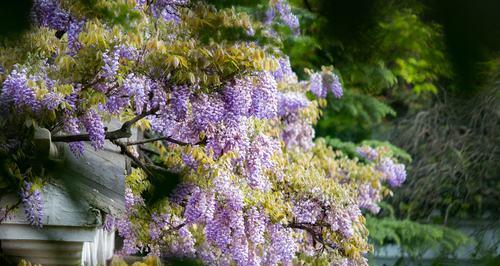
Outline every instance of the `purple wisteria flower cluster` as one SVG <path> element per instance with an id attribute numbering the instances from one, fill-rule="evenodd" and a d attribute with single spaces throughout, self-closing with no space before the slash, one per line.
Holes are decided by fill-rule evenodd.
<path id="1" fill-rule="evenodd" d="M 359 197 L 358 198 L 360 208 L 366 209 L 375 214 L 379 212 L 380 208 L 378 204 L 383 198 L 380 191 L 381 183 L 380 181 L 385 181 L 392 187 L 400 187 L 406 178 L 406 172 L 404 164 L 396 164 L 393 159 L 389 157 L 379 150 L 368 146 L 361 146 L 356 148 L 356 152 L 370 164 L 374 166 L 375 171 L 383 178 L 374 182 L 378 185 L 374 187 L 372 183 L 368 182 L 359 185 L 358 190 Z"/>
<path id="2" fill-rule="evenodd" d="M 293 14 L 291 8 L 289 4 L 286 0 L 277 0 L 271 2 L 273 3 L 266 12 L 266 17 L 264 22 L 269 25 L 275 18 L 278 15 L 281 21 L 292 31 L 294 35 L 300 35 L 300 24 L 299 20 L 297 16 Z"/>
<path id="3" fill-rule="evenodd" d="M 361 146 L 363 147 L 358 147 L 357 146 L 356 151 L 360 156 L 369 161 L 373 161 L 377 159 L 378 155 L 378 153 L 374 148 L 367 146 Z"/>
<path id="4" fill-rule="evenodd" d="M 328 92 L 332 92 L 333 96 L 336 98 L 341 98 L 343 95 L 343 89 L 339 77 L 334 73 L 328 72 L 324 73 L 317 72 L 310 74 L 310 91 L 315 95 L 320 98 L 325 98 Z"/>
<path id="5" fill-rule="evenodd" d="M 385 180 L 389 183 L 390 186 L 395 187 L 400 186 L 406 179 L 406 174 L 405 165 L 403 164 L 396 164 L 392 159 L 388 158 L 384 158 L 380 164 L 378 166 L 379 171 L 385 176 Z"/>
<path id="6" fill-rule="evenodd" d="M 43 228 L 43 204 L 41 196 L 41 192 L 37 189 L 34 189 L 32 183 L 28 181 L 24 181 L 24 184 L 19 193 L 24 209 L 25 216 L 28 223 L 37 228 Z"/>
<path id="7" fill-rule="evenodd" d="M 144 8 L 145 5 L 148 4 L 150 5 L 151 11 L 154 17 L 162 18 L 166 21 L 173 21 L 177 23 L 180 21 L 180 16 L 178 8 L 185 6 L 189 4 L 189 0 L 156 0 L 151 3 L 145 0 L 137 0 L 136 2 L 138 8 Z"/>
<path id="8" fill-rule="evenodd" d="M 35 0 L 33 4 L 32 16 L 33 20 L 36 24 L 56 30 L 61 33 L 67 32 L 68 38 L 68 48 L 67 53 L 70 55 L 74 55 L 77 53 L 81 46 L 78 40 L 78 36 L 83 29 L 85 22 L 84 20 L 80 20 L 72 15 L 67 11 L 61 8 L 60 1 L 58 0 Z"/>

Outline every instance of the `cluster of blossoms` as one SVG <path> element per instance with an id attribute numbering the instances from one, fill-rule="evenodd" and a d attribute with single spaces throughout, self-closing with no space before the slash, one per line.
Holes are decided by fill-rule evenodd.
<path id="1" fill-rule="evenodd" d="M 300 35 L 300 25 L 299 20 L 296 15 L 292 14 L 291 8 L 289 4 L 286 0 L 273 0 L 269 8 L 266 13 L 265 23 L 270 24 L 275 18 L 277 14 L 281 21 L 296 35 Z"/>
<path id="2" fill-rule="evenodd" d="M 335 98 L 339 98 L 343 96 L 343 89 L 338 76 L 330 71 L 325 71 L 318 73 L 312 73 L 310 77 L 310 91 L 318 97 L 325 98 L 330 90 Z"/>
<path id="3" fill-rule="evenodd" d="M 166 21 L 170 21 L 179 22 L 180 20 L 180 16 L 178 11 L 178 7 L 185 6 L 189 3 L 189 0 L 160 0 L 152 1 L 152 3 L 147 3 L 150 1 L 142 0 L 137 0 L 137 8 L 141 9 L 145 7 L 145 5 L 150 4 L 152 13 L 153 16 L 162 18 Z"/>
<path id="4" fill-rule="evenodd" d="M 375 188 L 372 184 L 366 183 L 360 184 L 358 189 L 360 206 L 370 211 L 375 214 L 379 212 L 380 208 L 378 204 L 382 199 L 381 190 L 376 188 L 381 186 L 379 182 L 383 181 L 387 182 L 392 187 L 396 187 L 401 186 L 406 179 L 406 174 L 405 165 L 395 163 L 393 159 L 388 156 L 384 156 L 385 149 L 375 149 L 369 146 L 356 147 L 356 152 L 370 164 L 377 173 L 373 173 L 382 176 L 376 181 L 378 185 Z"/>
<path id="5" fill-rule="evenodd" d="M 32 17 L 33 21 L 38 24 L 58 31 L 60 37 L 67 32 L 68 38 L 67 54 L 75 55 L 79 49 L 81 45 L 78 40 L 78 36 L 83 29 L 85 21 L 73 16 L 66 10 L 62 8 L 59 0 L 35 0 L 33 4 Z"/>
<path id="6" fill-rule="evenodd" d="M 19 193 L 24 207 L 26 220 L 35 227 L 40 228 L 43 226 L 43 205 L 40 190 L 34 189 L 32 183 L 28 181 L 24 181 L 24 185 Z"/>
<path id="7" fill-rule="evenodd" d="M 169 197 L 152 208 L 140 194 L 150 187 L 151 168 L 136 163 L 137 167 L 127 179 L 129 186 L 125 192 L 125 210 L 122 217 L 106 217 L 104 224 L 106 230 L 116 229 L 124 241 L 122 254 L 133 254 L 140 251 L 160 256 L 183 256 L 201 259 L 210 265 L 289 265 L 308 261 L 299 261 L 302 253 L 311 261 L 321 261 L 333 265 L 366 265 L 365 253 L 369 250 L 361 209 L 377 212 L 377 204 L 381 199 L 382 180 L 394 186 L 404 181 L 404 168 L 374 151 L 360 150 L 361 155 L 373 163 L 364 165 L 337 155 L 319 140 L 314 141 L 314 123 L 319 115 L 319 109 L 329 91 L 338 99 L 344 94 L 339 78 L 327 68 L 311 75 L 309 81 L 300 81 L 292 70 L 288 57 L 269 54 L 257 44 L 226 41 L 217 45 L 198 40 L 199 32 L 212 25 L 207 22 L 189 24 L 190 20 L 215 18 L 219 22 L 215 8 L 198 5 L 196 10 L 180 15 L 180 9 L 188 3 L 180 0 L 136 1 L 131 8 L 141 14 L 142 20 L 126 33 L 95 18 L 79 19 L 60 8 L 59 1 L 39 1 L 35 4 L 34 15 L 40 26 L 68 33 L 68 41 L 49 48 L 51 58 L 45 58 L 42 63 L 28 60 L 15 66 L 6 66 L 0 97 L 0 111 L 4 114 L 24 112 L 59 136 L 86 134 L 86 138 L 78 139 L 68 144 L 76 157 L 83 154 L 85 140 L 96 150 L 102 149 L 107 138 L 113 137 L 105 126 L 105 118 L 126 120 L 125 127 L 132 121 L 148 136 L 159 140 L 147 143 L 141 152 L 123 152 L 137 162 L 182 175 L 183 180 Z M 41 226 L 41 218 L 39 194 L 25 194 L 32 189 L 24 187 L 21 194 L 30 223 Z M 298 20 L 285 0 L 271 1 L 270 12 L 278 15 L 295 33 L 299 31 Z M 153 159 L 142 154 L 152 153 Z"/>
<path id="8" fill-rule="evenodd" d="M 382 173 L 383 177 L 382 180 L 387 181 L 391 187 L 397 187 L 401 185 L 406 179 L 406 172 L 404 164 L 398 164 L 394 162 L 394 160 L 386 156 L 387 157 L 380 156 L 378 151 L 371 147 L 367 146 L 357 147 L 356 151 L 359 155 L 368 161 L 375 163 L 377 170 Z"/>
<path id="9" fill-rule="evenodd" d="M 406 172 L 404 164 L 396 164 L 392 159 L 388 158 L 384 158 L 382 162 L 381 162 L 379 166 L 379 170 L 384 174 L 385 178 L 390 185 L 390 186 L 395 187 L 400 186 L 406 179 Z"/>

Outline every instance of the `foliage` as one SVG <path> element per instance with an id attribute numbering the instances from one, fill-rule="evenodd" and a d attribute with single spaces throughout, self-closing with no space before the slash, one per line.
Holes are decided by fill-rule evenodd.
<path id="1" fill-rule="evenodd" d="M 331 149 L 322 138 L 313 141 L 314 129 L 327 95 L 342 98 L 341 78 L 333 67 L 321 67 L 321 71 L 307 70 L 309 80 L 299 80 L 290 67 L 290 60 L 281 50 L 284 38 L 294 38 L 299 33 L 297 18 L 286 1 L 270 1 L 266 17 L 247 13 L 235 8 L 217 8 L 202 1 L 104 1 L 72 1 L 38 0 L 33 7 L 33 28 L 18 38 L 6 40 L 0 48 L 0 58 L 2 90 L 0 96 L 0 151 L 4 170 L 1 177 L 2 189 L 7 192 L 16 192 L 24 188 L 20 196 L 28 215 L 40 209 L 39 188 L 53 177 L 44 170 L 48 164 L 37 151 L 34 131 L 44 128 L 51 132 L 53 142 L 68 143 L 74 157 L 84 156 L 84 141 L 100 151 L 108 140 L 133 162 L 134 169 L 126 179 L 125 211 L 121 217 L 106 216 L 105 228 L 112 231 L 114 226 L 125 240 L 121 254 L 146 254 L 167 257 L 196 257 L 209 264 L 269 265 L 294 263 L 318 265 L 345 264 L 366 265 L 365 253 L 371 250 L 362 209 L 377 213 L 379 201 L 406 178 L 405 166 L 397 162 L 389 148 L 359 148 L 370 152 L 363 162 Z M 144 134 L 145 140 L 130 141 L 131 128 L 138 128 Z M 112 119 L 122 121 L 120 129 L 109 131 L 104 124 Z M 43 227 L 42 215 L 37 213 L 37 219 L 28 219 L 34 226 Z"/>
<path id="2" fill-rule="evenodd" d="M 468 236 L 457 230 L 441 225 L 419 223 L 408 219 L 401 220 L 394 217 L 394 211 L 391 206 L 383 203 L 384 209 L 390 213 L 384 217 L 376 218 L 372 216 L 367 216 L 367 228 L 369 228 L 371 241 L 377 245 L 397 244 L 403 253 L 412 257 L 417 258 L 421 256 L 426 252 L 430 250 L 436 251 L 441 254 L 453 254 L 458 248 L 468 244 L 473 244 L 474 240 Z"/>
<path id="3" fill-rule="evenodd" d="M 374 148 L 378 147 L 382 147 L 388 149 L 389 155 L 407 163 L 410 163 L 412 160 L 411 156 L 405 151 L 397 147 L 386 141 L 369 140 L 365 140 L 358 144 L 352 142 L 348 142 L 342 141 L 338 138 L 334 138 L 326 137 L 325 139 L 327 144 L 335 150 L 340 150 L 351 158 L 356 157 L 362 159 L 363 157 L 357 152 L 357 148 L 361 146 L 369 146 Z"/>
<path id="4" fill-rule="evenodd" d="M 307 39 L 300 39 L 288 42 L 286 46 L 291 52 L 292 63 L 300 63 L 307 59 L 304 65 L 292 65 L 297 69 L 310 66 L 311 62 L 318 64 L 334 64 L 347 89 L 346 97 L 336 102 L 330 102 L 317 126 L 319 136 L 333 135 L 342 139 L 358 142 L 373 137 L 373 128 L 389 116 L 402 115 L 410 108 L 417 106 L 416 100 L 437 92 L 437 84 L 452 77 L 451 69 L 445 53 L 441 28 L 435 23 L 424 21 L 422 13 L 423 7 L 415 1 L 354 1 L 298 1 L 299 9 L 303 23 L 304 34 L 308 35 Z"/>
<path id="5" fill-rule="evenodd" d="M 330 101 L 323 111 L 325 114 L 319 121 L 316 127 L 319 136 L 334 136 L 344 140 L 354 140 L 358 142 L 365 139 L 369 139 L 375 127 L 381 124 L 387 116 L 395 116 L 396 112 L 388 105 L 374 97 L 366 94 L 356 92 L 351 90 L 347 90 L 344 97 L 338 101 Z"/>

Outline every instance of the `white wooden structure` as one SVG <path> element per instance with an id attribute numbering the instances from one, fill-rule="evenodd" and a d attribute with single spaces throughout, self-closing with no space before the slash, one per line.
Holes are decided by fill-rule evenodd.
<path id="1" fill-rule="evenodd" d="M 97 151 L 85 143 L 85 151 L 83 156 L 79 158 L 75 157 L 70 151 L 67 144 L 54 144 L 50 142 L 50 133 L 42 129 L 37 131 L 36 138 L 40 143 L 39 148 L 44 150 L 56 166 L 54 171 L 47 173 L 52 177 L 42 190 L 43 210 L 43 228 L 38 230 L 28 225 L 22 207 L 18 208 L 14 218 L 0 224 L 0 242 L 2 253 L 14 261 L 24 258 L 33 263 L 48 265 L 105 265 L 107 259 L 112 258 L 114 247 L 114 232 L 107 232 L 102 229 L 103 220 L 106 214 L 118 215 L 124 209 L 124 180 L 130 161 L 120 153 L 118 148 L 107 141 L 103 150 Z M 10 195 L 2 198 L 1 206 L 12 205 L 18 201 L 17 195 Z M 115 129 L 119 124 L 115 123 Z"/>

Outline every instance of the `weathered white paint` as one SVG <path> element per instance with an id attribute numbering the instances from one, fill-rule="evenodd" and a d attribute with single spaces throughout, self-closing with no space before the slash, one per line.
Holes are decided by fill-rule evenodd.
<path id="1" fill-rule="evenodd" d="M 55 165 L 52 172 L 48 170 L 47 175 L 52 177 L 42 190 L 42 198 L 44 207 L 43 228 L 39 230 L 33 228 L 27 224 L 22 206 L 15 213 L 14 218 L 0 224 L 0 240 L 3 253 L 14 258 L 25 257 L 33 263 L 40 263 L 44 265 L 79 265 L 84 262 L 88 265 L 101 265 L 111 256 L 114 245 L 114 233 L 105 232 L 101 229 L 104 213 L 110 213 L 116 216 L 124 209 L 124 195 L 126 170 L 130 164 L 129 160 L 120 154 L 120 150 L 107 140 L 103 150 L 96 151 L 86 143 L 84 155 L 80 158 L 75 157 L 70 151 L 67 144 L 49 142 L 51 137 L 49 130 L 39 129 L 36 134 L 39 154 L 52 160 Z M 19 200 L 16 194 L 1 197 L 0 206 L 11 206 Z M 114 121 L 108 125 L 109 131 L 120 127 L 121 123 Z M 137 132 L 133 131 L 132 141 L 137 139 Z"/>

